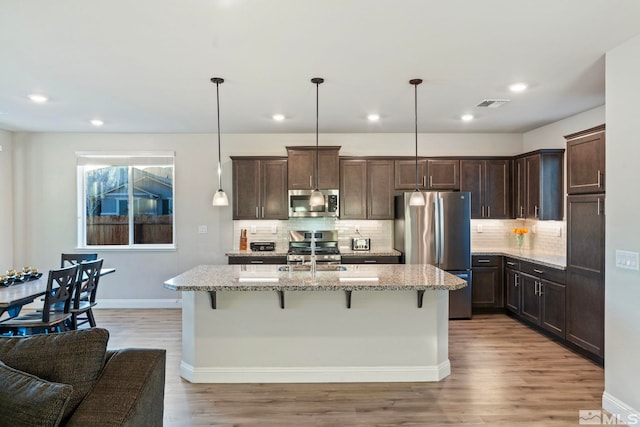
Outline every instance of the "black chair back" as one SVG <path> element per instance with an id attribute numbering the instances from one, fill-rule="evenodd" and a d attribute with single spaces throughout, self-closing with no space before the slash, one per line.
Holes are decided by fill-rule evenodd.
<path id="1" fill-rule="evenodd" d="M 64 313 L 68 313 L 71 305 L 71 300 L 77 281 L 78 265 L 68 267 L 49 271 L 47 286 L 42 313 L 43 317 L 42 319 L 44 323 L 48 323 L 50 319 L 50 315 L 56 305 L 64 307 L 63 309 Z"/>
<path id="2" fill-rule="evenodd" d="M 77 283 L 75 287 L 75 293 L 73 299 L 73 308 L 78 309 L 81 301 L 85 295 L 90 303 L 95 303 L 100 274 L 104 260 L 103 258 L 93 261 L 83 262 L 79 264 L 78 277 Z"/>
<path id="3" fill-rule="evenodd" d="M 97 259 L 99 255 L 96 253 L 61 253 L 61 262 L 60 267 L 63 268 L 71 265 L 75 265 L 79 264 L 84 261 L 93 261 Z"/>

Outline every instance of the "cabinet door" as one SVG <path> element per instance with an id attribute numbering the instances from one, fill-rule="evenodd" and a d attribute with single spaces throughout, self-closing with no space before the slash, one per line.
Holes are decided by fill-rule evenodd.
<path id="1" fill-rule="evenodd" d="M 605 290 L 604 281 L 600 276 L 591 274 L 584 274 L 576 270 L 568 269 L 567 274 L 567 304 L 566 339 L 584 349 L 600 357 L 604 357 L 604 302 Z"/>
<path id="2" fill-rule="evenodd" d="M 340 219 L 365 219 L 367 214 L 367 164 L 366 160 L 340 160 Z"/>
<path id="3" fill-rule="evenodd" d="M 533 155 L 535 156 L 530 156 L 525 159 L 526 163 L 527 200 L 526 214 L 526 218 L 539 219 L 540 200 L 540 155 Z"/>
<path id="4" fill-rule="evenodd" d="M 315 151 L 307 149 L 302 149 L 298 150 L 294 149 L 288 149 L 288 189 L 314 189 L 315 185 Z"/>
<path id="5" fill-rule="evenodd" d="M 605 168 L 605 132 L 601 131 L 573 139 L 567 141 L 567 165 L 568 169 L 567 178 L 568 193 L 572 194 L 601 192 L 605 192 L 605 184 L 604 180 Z"/>
<path id="6" fill-rule="evenodd" d="M 567 268 L 604 277 L 605 218 L 604 213 L 604 194 L 598 195 L 588 195 L 568 196 L 567 201 Z"/>
<path id="7" fill-rule="evenodd" d="M 338 148 L 331 148 L 323 148 L 318 151 L 319 159 L 318 169 L 319 173 L 318 180 L 319 189 L 338 189 L 340 184 L 339 173 L 339 152 Z"/>
<path id="8" fill-rule="evenodd" d="M 485 174 L 484 207 L 486 218 L 510 218 L 511 214 L 510 181 L 510 160 L 487 160 Z"/>
<path id="9" fill-rule="evenodd" d="M 477 308 L 499 308 L 503 307 L 502 285 L 501 269 L 496 267 L 474 267 L 472 271 L 473 276 L 472 299 L 472 307 Z"/>
<path id="10" fill-rule="evenodd" d="M 265 219 L 288 219 L 288 203 L 287 180 L 287 159 L 280 159 L 278 160 L 260 160 L 261 180 L 261 187 L 260 196 L 261 200 L 260 211 L 260 218 Z"/>
<path id="11" fill-rule="evenodd" d="M 471 219 L 483 219 L 483 187 L 484 181 L 483 177 L 484 167 L 484 160 L 461 160 L 460 170 L 461 168 L 460 190 L 464 192 L 471 192 Z"/>
<path id="12" fill-rule="evenodd" d="M 541 314 L 540 325 L 547 330 L 560 337 L 565 339 L 566 299 L 566 286 L 553 282 L 544 280 L 540 280 L 539 291 L 539 296 L 541 300 Z"/>
<path id="13" fill-rule="evenodd" d="M 233 172 L 233 219 L 256 219 L 259 217 L 260 195 L 260 170 L 259 161 L 255 160 L 233 160 L 232 166 Z"/>
<path id="14" fill-rule="evenodd" d="M 434 190 L 457 190 L 460 188 L 459 177 L 460 160 L 456 160 L 432 159 L 427 161 L 427 181 L 426 183 L 429 189 Z"/>
<path id="15" fill-rule="evenodd" d="M 505 270 L 506 286 L 505 285 L 506 293 L 506 298 L 505 305 L 507 310 L 516 314 L 520 314 L 521 295 L 520 288 L 520 274 L 516 271 L 508 269 Z"/>
<path id="16" fill-rule="evenodd" d="M 411 160 L 395 160 L 395 190 L 414 190 L 416 187 L 416 166 L 415 159 Z M 426 176 L 427 172 L 427 163 L 425 159 L 418 159 L 418 189 L 425 189 Z"/>
<path id="17" fill-rule="evenodd" d="M 367 160 L 367 219 L 394 219 L 394 160 Z"/>
<path id="18" fill-rule="evenodd" d="M 526 195 L 527 191 L 526 174 L 526 163 L 525 158 L 519 158 L 515 160 L 514 169 L 514 217 L 519 218 L 526 218 Z"/>
<path id="19" fill-rule="evenodd" d="M 520 279 L 521 294 L 522 298 L 521 303 L 521 315 L 525 318 L 537 324 L 540 324 L 540 299 L 538 295 L 538 279 L 530 276 L 521 274 Z"/>

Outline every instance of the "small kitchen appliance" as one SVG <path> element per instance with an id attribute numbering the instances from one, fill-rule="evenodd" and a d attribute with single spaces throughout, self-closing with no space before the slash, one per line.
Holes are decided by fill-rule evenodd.
<path id="1" fill-rule="evenodd" d="M 275 251 L 275 242 L 271 241 L 272 242 L 251 242 L 250 245 L 250 249 L 253 251 Z"/>

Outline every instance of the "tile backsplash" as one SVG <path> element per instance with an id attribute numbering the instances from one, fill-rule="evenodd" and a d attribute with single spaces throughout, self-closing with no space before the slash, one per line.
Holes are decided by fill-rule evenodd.
<path id="1" fill-rule="evenodd" d="M 523 249 L 542 254 L 564 256 L 566 252 L 566 223 L 562 221 L 509 220 L 471 220 L 471 242 L 473 250 L 505 248 L 517 248 L 516 239 L 512 229 L 526 227 L 529 231 L 524 237 Z"/>
<path id="2" fill-rule="evenodd" d="M 326 218 L 305 218 L 303 219 L 277 220 L 239 220 L 233 221 L 234 226 L 233 239 L 233 250 L 239 250 L 240 230 L 243 228 L 247 229 L 248 242 L 263 241 L 275 241 L 277 252 L 286 252 L 288 248 L 288 230 L 338 230 L 340 249 L 351 249 L 351 238 L 356 237 L 371 238 L 371 250 L 393 249 L 393 236 L 394 228 L 392 220 L 341 220 Z M 516 240 L 513 228 L 527 227 L 529 231 L 524 237 L 523 249 L 533 251 L 537 253 L 562 256 L 566 255 L 566 223 L 561 221 L 505 220 L 471 220 L 471 240 L 472 250 L 511 248 L 516 248 Z"/>

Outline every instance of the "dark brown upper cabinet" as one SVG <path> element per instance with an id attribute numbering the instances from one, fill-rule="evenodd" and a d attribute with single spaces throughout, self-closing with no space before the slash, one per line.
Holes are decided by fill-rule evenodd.
<path id="1" fill-rule="evenodd" d="M 340 162 L 340 215 L 341 219 L 394 219 L 394 161 L 383 159 L 350 159 L 342 158 Z"/>
<path id="2" fill-rule="evenodd" d="M 422 159 L 418 158 L 418 174 L 417 178 L 418 188 L 422 190 L 460 190 L 459 174 L 460 161 L 456 159 Z M 395 190 L 411 190 L 416 188 L 416 164 L 415 159 L 404 159 L 395 161 Z"/>
<path id="3" fill-rule="evenodd" d="M 511 159 L 462 159 L 460 163 L 460 190 L 471 192 L 471 218 L 476 219 L 503 219 L 511 217 L 511 191 L 510 187 L 511 175 L 510 169 Z"/>
<path id="4" fill-rule="evenodd" d="M 316 185 L 316 146 L 292 146 L 287 148 L 288 156 L 288 189 L 302 189 L 300 190 L 314 189 Z M 318 146 L 318 185 L 319 189 L 335 189 L 339 188 L 340 181 L 339 176 L 339 152 L 340 146 Z"/>
<path id="5" fill-rule="evenodd" d="M 288 219 L 287 158 L 267 157 L 231 157 L 233 173 L 233 220 L 248 219 Z"/>
<path id="6" fill-rule="evenodd" d="M 591 128 L 580 132 L 565 136 L 567 143 L 567 190 L 568 194 L 600 193 L 605 192 L 605 124 L 597 127 Z"/>
<path id="7" fill-rule="evenodd" d="M 541 220 L 563 220 L 564 197 L 563 190 L 563 149 L 544 149 L 514 157 L 514 217 L 519 218 L 527 218 Z"/>

